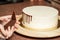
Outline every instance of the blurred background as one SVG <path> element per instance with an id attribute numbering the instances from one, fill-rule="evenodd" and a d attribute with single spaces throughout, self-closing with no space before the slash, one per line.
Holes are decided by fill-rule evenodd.
<path id="1" fill-rule="evenodd" d="M 26 1 L 30 1 L 28 0 L 0 0 L 0 4 L 7 4 L 14 3 L 18 3 Z M 44 0 L 47 1 L 49 2 L 49 0 Z"/>
<path id="2" fill-rule="evenodd" d="M 30 1 L 28 0 L 0 0 L 0 4 L 6 4 L 13 3 L 17 3 L 26 1 Z"/>
<path id="3" fill-rule="evenodd" d="M 7 4 L 14 3 L 18 3 L 26 1 L 31 1 L 29 0 L 0 0 L 0 4 Z M 60 0 L 43 0 L 49 3 L 56 3 L 60 5 Z"/>

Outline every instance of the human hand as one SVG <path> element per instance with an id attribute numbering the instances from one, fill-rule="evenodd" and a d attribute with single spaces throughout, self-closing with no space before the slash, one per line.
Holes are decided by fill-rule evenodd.
<path id="1" fill-rule="evenodd" d="M 0 24 L 0 27 L 1 31 L 4 35 L 3 38 L 5 35 L 6 40 L 7 39 L 12 36 L 13 32 L 17 29 L 19 24 L 21 23 L 17 21 L 16 22 L 14 26 L 13 25 L 11 29 L 10 25 L 6 30 L 4 30 L 4 26 Z M 2 36 L 1 35 L 1 37 L 2 37 Z"/>
<path id="2" fill-rule="evenodd" d="M 4 26 L 0 25 L 0 28 L 2 33 L 0 36 L 1 38 L 5 38 L 7 39 L 12 36 L 13 32 L 15 31 L 15 27 L 14 26 L 11 29 L 9 25 L 8 29 L 4 30 Z M 3 35 L 2 35 L 3 34 Z"/>
<path id="3" fill-rule="evenodd" d="M 4 34 L 6 37 L 7 40 L 10 36 L 11 37 L 15 30 L 15 28 L 16 27 L 12 26 L 12 29 L 9 25 L 8 29 L 5 30 L 5 34 Z"/>
<path id="4" fill-rule="evenodd" d="M 10 17 L 8 19 L 6 18 L 1 19 L 3 21 L 3 25 L 2 24 L 0 24 L 0 28 L 2 33 L 3 33 L 1 34 L 2 36 L 1 37 L 8 39 L 9 37 L 11 37 L 14 31 L 17 29 L 20 23 L 17 19 L 15 25 L 12 26 L 12 28 L 10 26 L 6 30 L 4 29 L 4 25 L 6 23 L 9 21 Z M 4 34 L 2 35 L 2 34 Z M 4 35 L 4 36 L 3 36 Z"/>

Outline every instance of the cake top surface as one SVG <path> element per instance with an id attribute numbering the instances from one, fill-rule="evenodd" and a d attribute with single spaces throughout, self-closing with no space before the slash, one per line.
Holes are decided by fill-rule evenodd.
<path id="1" fill-rule="evenodd" d="M 58 10 L 52 7 L 46 6 L 29 6 L 31 7 L 27 7 L 23 9 L 23 12 L 26 14 L 39 17 L 40 16 L 41 18 L 41 16 L 45 17 L 48 16 L 46 17 L 51 16 L 58 14 Z"/>

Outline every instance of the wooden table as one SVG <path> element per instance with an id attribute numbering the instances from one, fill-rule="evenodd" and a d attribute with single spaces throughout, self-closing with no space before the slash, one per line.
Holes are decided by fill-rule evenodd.
<path id="1" fill-rule="evenodd" d="M 15 13 L 19 15 L 20 14 L 22 13 L 22 9 L 28 6 L 39 5 L 41 5 L 52 6 L 51 4 L 44 2 L 46 1 L 38 2 L 30 2 L 26 1 L 28 2 L 18 3 L 12 4 L 0 5 L 0 16 L 9 15 L 13 13 L 14 10 L 15 12 Z M 48 38 L 44 39 L 38 38 L 40 39 L 34 38 L 30 38 L 20 35 L 16 33 L 13 33 L 12 37 L 7 40 L 60 40 L 60 37 L 51 38 L 47 39 Z M 58 9 L 60 10 L 59 7 Z"/>

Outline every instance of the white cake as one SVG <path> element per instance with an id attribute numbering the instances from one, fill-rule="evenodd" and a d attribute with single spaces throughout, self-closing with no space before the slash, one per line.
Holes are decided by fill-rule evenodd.
<path id="1" fill-rule="evenodd" d="M 58 19 L 58 10 L 54 8 L 46 6 L 29 6 L 31 7 L 27 7 L 23 9 L 23 13 L 24 11 L 23 16 L 23 22 L 22 23 L 25 27 L 26 28 L 33 30 L 35 30 L 44 31 L 57 29 Z M 26 17 L 26 15 L 27 15 L 27 16 Z M 29 17 L 28 18 L 28 16 L 29 16 Z M 31 16 L 31 17 L 30 18 L 30 16 Z M 28 21 L 28 22 L 27 23 L 27 21 Z"/>

